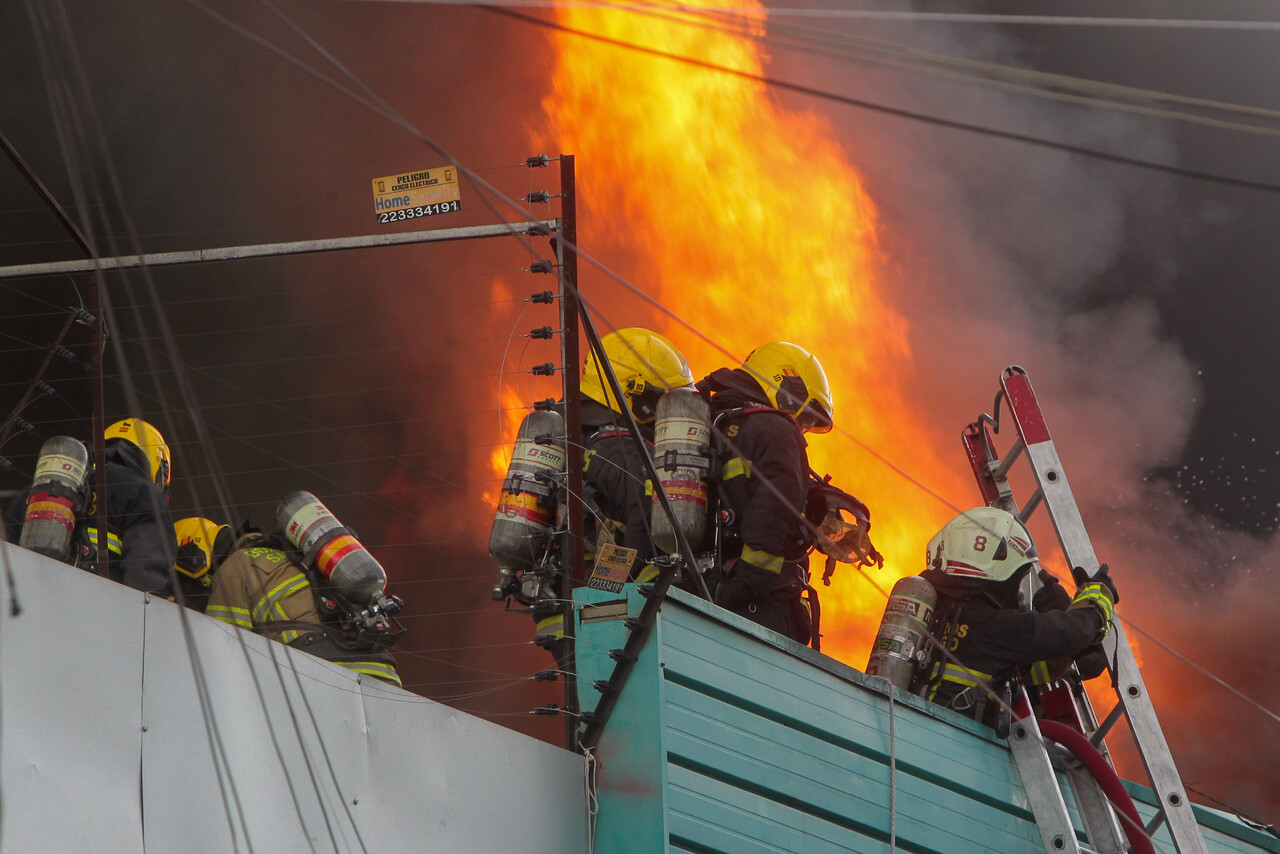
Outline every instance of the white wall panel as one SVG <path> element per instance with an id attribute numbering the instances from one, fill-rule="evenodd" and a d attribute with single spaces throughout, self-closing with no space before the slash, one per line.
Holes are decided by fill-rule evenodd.
<path id="1" fill-rule="evenodd" d="M 0 854 L 84 852 L 335 852 L 427 850 L 441 854 L 511 851 L 577 854 L 587 848 L 582 761 L 570 753 L 232 627 L 13 547 L 7 549 L 22 614 L 9 616 L 10 588 L 0 572 Z"/>

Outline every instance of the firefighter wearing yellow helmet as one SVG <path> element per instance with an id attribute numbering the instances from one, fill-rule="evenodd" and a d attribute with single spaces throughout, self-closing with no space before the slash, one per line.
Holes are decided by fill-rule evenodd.
<path id="1" fill-rule="evenodd" d="M 170 479 L 170 450 L 157 428 L 140 419 L 130 418 L 113 423 L 105 432 L 106 481 L 108 496 L 106 536 L 98 536 L 97 477 L 92 471 L 86 474 L 87 499 L 78 505 L 68 562 L 96 573 L 104 560 L 108 563 L 109 577 L 136 589 L 167 596 L 172 595 L 171 577 L 177 549 L 176 539 L 168 505 L 168 487 Z M 27 495 L 23 495 L 5 513 L 11 536 L 21 529 L 21 516 L 14 512 L 26 507 Z"/>
<path id="2" fill-rule="evenodd" d="M 719 486 L 722 574 L 715 597 L 718 604 L 804 644 L 810 641 L 813 621 L 801 597 L 807 583 L 807 552 L 813 541 L 804 518 L 809 478 L 805 433 L 829 431 L 833 426 L 834 407 L 830 385 L 822 365 L 810 352 L 792 342 L 776 341 L 757 346 L 737 369 L 719 369 L 697 384 L 700 390 L 711 395 L 714 435 L 720 443 L 723 465 Z"/>
<path id="3" fill-rule="evenodd" d="M 1030 604 L 1020 595 L 1025 578 L 1038 568 L 1035 546 L 1026 527 L 1019 518 L 999 508 L 977 507 L 955 516 L 932 538 L 927 551 L 927 568 L 920 576 L 938 591 L 934 623 L 935 639 L 954 656 L 940 659 L 925 694 L 934 701 L 997 728 L 1004 724 L 1001 702 L 1008 704 L 1012 684 L 1019 679 L 1036 682 L 1034 670 L 1055 661 L 1062 670 L 1100 641 L 1113 622 L 1118 595 L 1105 566 L 1092 578 L 1079 577 L 1077 592 L 1064 609 L 1051 601 L 1061 588 L 1049 573 L 1039 570 L 1042 591 Z"/>
<path id="4" fill-rule="evenodd" d="M 199 517 L 187 517 L 173 524 L 177 541 L 177 556 L 174 568 L 183 594 L 183 604 L 203 613 L 207 605 L 216 570 L 221 562 L 232 550 L 235 539 L 230 526 Z"/>
<path id="5" fill-rule="evenodd" d="M 630 569 L 632 579 L 645 580 L 653 573 L 648 563 L 654 552 L 649 529 L 650 501 L 648 483 L 639 449 L 601 362 L 593 351 L 585 360 L 580 383 L 580 411 L 583 439 L 583 498 L 586 509 L 584 554 L 588 568 L 594 565 L 600 545 L 607 543 L 635 550 Z M 672 342 L 655 331 L 629 326 L 602 336 L 601 343 L 608 366 L 612 369 L 645 443 L 653 444 L 657 401 L 668 389 L 692 387 L 694 377 L 684 356 Z M 549 646 L 562 634 L 561 615 L 552 612 L 554 602 L 545 614 L 534 611 L 539 641 Z"/>

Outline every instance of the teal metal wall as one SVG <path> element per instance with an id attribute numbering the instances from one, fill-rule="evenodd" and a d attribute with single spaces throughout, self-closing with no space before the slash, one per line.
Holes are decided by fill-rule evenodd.
<path id="1" fill-rule="evenodd" d="M 983 726 L 914 697 L 898 696 L 891 704 L 884 683 L 695 598 L 673 590 L 623 692 L 596 751 L 601 762 L 596 852 L 797 852 L 888 852 L 892 826 L 898 852 L 1036 852 L 1044 849 L 1007 746 Z M 581 703 L 589 711 L 599 697 L 591 682 L 607 679 L 614 663 L 606 654 L 626 642 L 625 615 L 637 616 L 644 602 L 632 584 L 625 589 L 626 615 L 620 595 L 580 589 L 579 665 Z M 1217 813 L 1223 829 L 1205 828 L 1211 851 L 1274 851 L 1263 836 Z"/>

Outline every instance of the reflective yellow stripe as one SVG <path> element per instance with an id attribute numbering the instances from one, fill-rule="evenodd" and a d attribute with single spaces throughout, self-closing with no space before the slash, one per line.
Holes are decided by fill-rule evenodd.
<path id="1" fill-rule="evenodd" d="M 256 622 L 266 622 L 272 615 L 284 620 L 288 618 L 281 607 L 277 607 L 280 600 L 308 586 L 309 582 L 305 575 L 298 574 L 291 577 L 278 585 L 267 593 L 255 606 L 253 612 L 253 617 Z M 275 606 L 275 615 L 271 613 Z"/>
<path id="2" fill-rule="evenodd" d="M 1031 680 L 1033 685 L 1041 685 L 1048 684 L 1051 680 L 1047 661 L 1037 661 L 1031 666 L 1030 671 Z"/>
<path id="3" fill-rule="evenodd" d="M 107 537 L 107 543 L 109 554 L 116 556 L 122 556 L 123 552 L 121 538 L 108 530 Z M 94 548 L 98 548 L 98 530 L 94 527 L 86 527 L 85 531 L 88 536 L 89 541 Z"/>
<path id="4" fill-rule="evenodd" d="M 726 481 L 739 476 L 751 477 L 751 462 L 741 457 L 735 457 L 727 462 L 724 466 L 722 474 L 722 480 Z"/>
<path id="5" fill-rule="evenodd" d="M 562 614 L 558 614 L 551 617 L 546 618 L 537 622 L 535 636 L 553 635 L 556 639 L 564 638 L 564 626 Z"/>
<path id="6" fill-rule="evenodd" d="M 586 474 L 593 459 L 597 453 L 595 450 L 589 450 L 584 452 L 583 471 Z"/>
<path id="7" fill-rule="evenodd" d="M 372 661 L 342 661 L 337 663 L 356 672 L 384 680 L 400 687 L 402 682 L 393 665 Z"/>
<path id="8" fill-rule="evenodd" d="M 657 567 L 651 563 L 645 565 L 640 571 L 635 579 L 637 583 L 645 583 L 653 580 L 657 578 L 659 571 Z"/>
<path id="9" fill-rule="evenodd" d="M 775 574 L 781 574 L 784 561 L 783 557 L 755 549 L 745 545 L 741 554 L 741 559 L 759 568 Z"/>
<path id="10" fill-rule="evenodd" d="M 251 629 L 252 623 L 249 618 L 249 613 L 247 609 L 228 606 L 209 606 L 204 612 L 209 616 L 242 628 Z"/>
<path id="11" fill-rule="evenodd" d="M 1101 610 L 1107 623 L 1114 621 L 1114 607 L 1110 597 L 1101 584 L 1090 584 L 1079 590 L 1073 602 L 1090 602 L 1096 604 Z"/>
<path id="12" fill-rule="evenodd" d="M 959 665 L 945 664 L 942 669 L 941 680 L 957 683 L 966 686 L 976 686 L 980 680 L 989 682 L 993 677 L 989 674 L 967 668 Z"/>

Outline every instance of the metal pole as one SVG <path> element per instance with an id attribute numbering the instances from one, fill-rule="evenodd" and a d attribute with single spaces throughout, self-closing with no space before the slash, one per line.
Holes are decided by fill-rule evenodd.
<path id="1" fill-rule="evenodd" d="M 96 550 L 96 572 L 109 579 L 110 551 L 109 547 L 107 470 L 105 456 L 105 413 L 103 379 L 104 323 L 100 276 L 94 276 L 90 283 L 89 292 L 91 310 L 97 321 L 94 325 L 91 340 L 91 374 L 93 405 L 92 423 L 95 472 L 95 495 L 97 532 L 94 545 Z"/>
<path id="2" fill-rule="evenodd" d="M 572 595 L 574 584 L 583 581 L 584 533 L 581 408 L 579 373 L 578 281 L 577 276 L 576 188 L 574 156 L 560 155 L 561 204 L 561 225 L 556 247 L 559 262 L 561 350 L 562 378 L 565 404 L 566 446 L 568 452 L 567 479 L 567 528 L 562 549 L 563 570 L 557 595 L 561 599 L 564 633 L 564 661 L 560 667 L 565 673 L 565 747 L 576 750 L 579 705 L 577 697 L 575 628 Z"/>
<path id="3" fill-rule="evenodd" d="M 110 257 L 81 261 L 55 262 L 0 267 L 0 279 L 79 272 L 161 266 L 365 248 L 532 234 L 548 234 L 557 226 L 555 221 L 548 220 L 480 226 L 268 244 L 249 245 L 153 254 Z"/>

